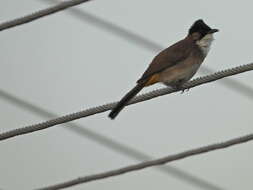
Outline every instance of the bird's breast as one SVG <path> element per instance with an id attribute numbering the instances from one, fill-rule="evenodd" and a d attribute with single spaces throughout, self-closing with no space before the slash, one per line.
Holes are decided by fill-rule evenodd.
<path id="1" fill-rule="evenodd" d="M 199 68 L 204 59 L 204 57 L 200 55 L 192 55 L 185 59 L 184 61 L 180 62 L 173 66 L 164 70 L 160 75 L 160 82 L 166 83 L 167 85 L 170 84 L 173 86 L 173 85 L 177 85 L 178 82 L 182 83 L 187 81 L 191 79 L 197 71 Z"/>

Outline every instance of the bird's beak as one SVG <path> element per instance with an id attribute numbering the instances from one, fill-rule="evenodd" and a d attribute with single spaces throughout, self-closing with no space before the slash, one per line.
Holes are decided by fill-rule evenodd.
<path id="1" fill-rule="evenodd" d="M 216 29 L 211 29 L 208 33 L 208 34 L 212 34 L 218 32 L 220 30 Z"/>

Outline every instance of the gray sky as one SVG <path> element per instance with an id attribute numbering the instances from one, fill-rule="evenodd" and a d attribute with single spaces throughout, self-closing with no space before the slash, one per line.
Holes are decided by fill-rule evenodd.
<path id="1" fill-rule="evenodd" d="M 1 44 L 0 48 L 1 54 L 0 89 L 49 111 L 61 115 L 120 99 L 135 83 L 152 59 L 159 52 L 150 51 L 91 25 L 83 20 L 73 18 L 68 10 L 22 26 L 1 32 L 0 36 Z M 115 121 L 108 120 L 106 113 L 74 121 L 85 128 L 106 136 L 156 158 L 203 145 L 221 141 L 252 132 L 253 119 L 251 114 L 252 100 L 218 82 L 214 82 L 191 90 L 183 94 L 177 93 L 155 99 L 126 108 Z M 211 26 L 221 30 L 215 35 L 216 39 L 207 58 L 203 64 L 215 70 L 219 70 L 252 62 L 252 48 L 251 50 L 253 28 L 251 24 L 252 12 L 252 1 L 238 2 L 214 1 L 206 3 L 202 1 L 178 1 L 109 0 L 90 2 L 75 8 L 80 9 L 123 27 L 165 47 L 183 38 L 191 24 L 197 19 L 202 18 Z M 1 160 L 0 165 L 0 188 L 4 190 L 23 190 L 32 189 L 124 166 L 138 162 L 79 135 L 58 126 L 53 128 L 10 139 L 0 143 Z M 228 190 L 245 189 L 252 189 L 252 144 L 249 143 L 227 149 L 193 157 L 169 164 L 218 186 Z M 77 186 L 68 189 L 123 189 L 135 188 L 150 190 L 157 188 L 185 189 L 189 190 L 202 189 L 152 168 L 112 178 Z M 6 131 L 46 120 L 46 118 L 35 114 L 14 105 L 0 96 L 0 131 Z M 49 6 L 47 2 L 35 0 L 18 1 L 17 0 L 0 1 L 0 22 L 6 21 Z M 252 72 L 231 77 L 252 88 L 253 79 Z M 162 85 L 156 85 L 144 91 L 160 87 Z"/>

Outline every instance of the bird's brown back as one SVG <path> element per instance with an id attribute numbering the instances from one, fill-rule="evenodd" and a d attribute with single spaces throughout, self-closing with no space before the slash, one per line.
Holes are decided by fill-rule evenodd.
<path id="1" fill-rule="evenodd" d="M 154 58 L 147 69 L 142 76 L 137 82 L 137 83 L 141 83 L 145 81 L 153 76 L 154 80 L 153 81 L 153 78 L 151 83 L 155 83 L 156 74 L 182 61 L 188 57 L 195 45 L 193 39 L 188 36 L 184 39 L 176 43 L 162 51 Z"/>

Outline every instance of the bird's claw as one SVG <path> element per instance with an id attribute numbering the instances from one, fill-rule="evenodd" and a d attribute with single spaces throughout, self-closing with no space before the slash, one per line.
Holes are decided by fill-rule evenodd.
<path id="1" fill-rule="evenodd" d="M 183 89 L 181 92 L 182 95 L 184 92 L 188 92 L 190 88 L 186 88 L 188 89 Z"/>

